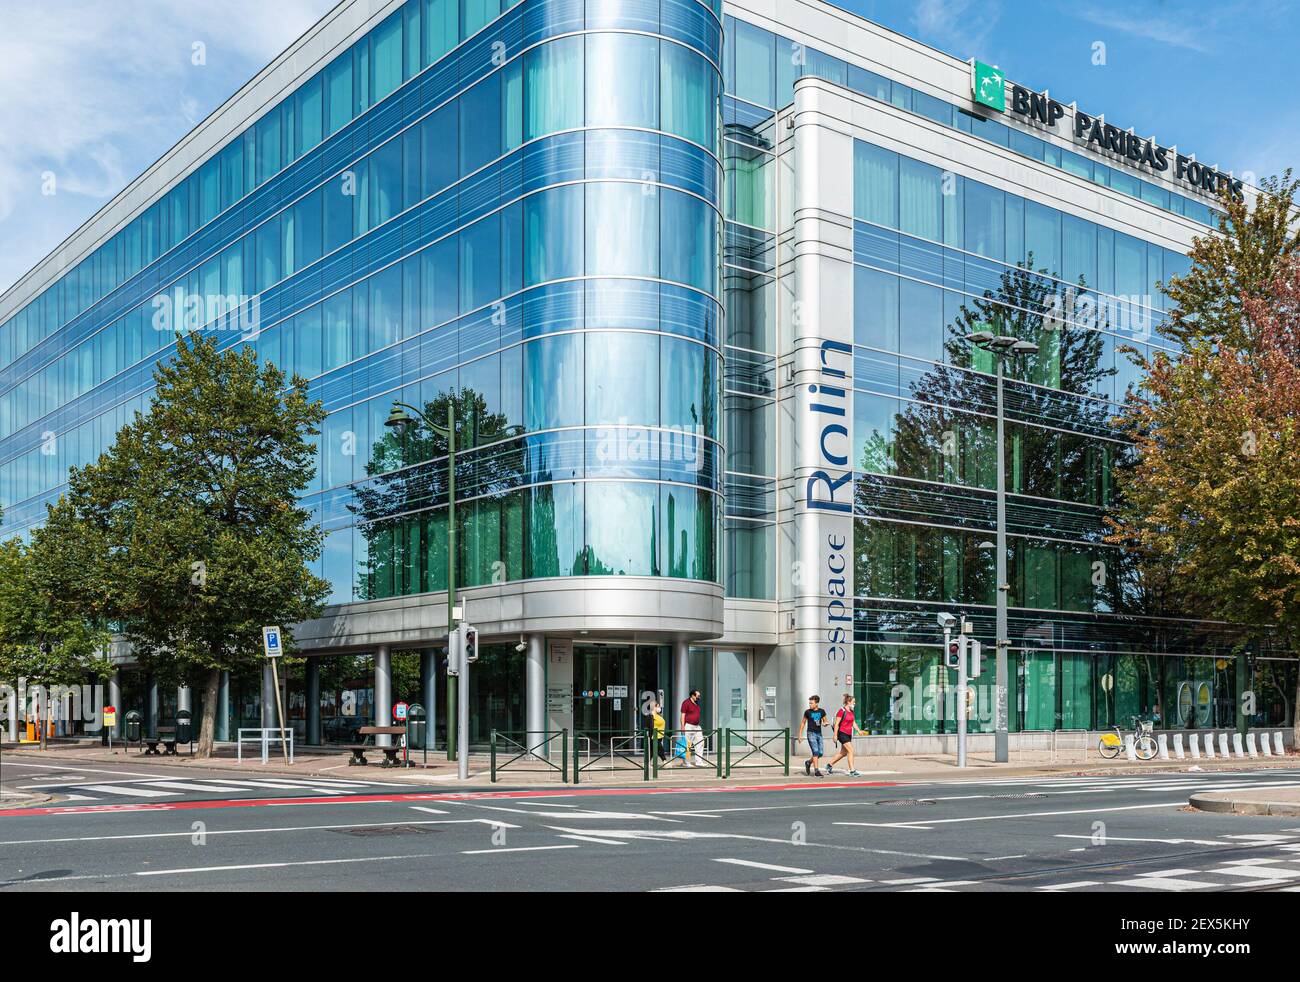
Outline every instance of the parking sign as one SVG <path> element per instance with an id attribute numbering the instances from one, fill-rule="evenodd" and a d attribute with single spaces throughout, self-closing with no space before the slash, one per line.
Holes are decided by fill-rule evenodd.
<path id="1" fill-rule="evenodd" d="M 263 628 L 264 650 L 266 658 L 276 658 L 281 656 L 282 652 L 282 641 L 280 628 L 275 626 L 267 626 Z"/>

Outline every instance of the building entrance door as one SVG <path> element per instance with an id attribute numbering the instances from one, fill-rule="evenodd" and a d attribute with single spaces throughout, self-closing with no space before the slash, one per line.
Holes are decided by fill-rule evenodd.
<path id="1" fill-rule="evenodd" d="M 720 729 L 745 730 L 750 728 L 748 717 L 749 705 L 749 651 L 716 649 L 717 681 L 717 724 Z"/>
<path id="2" fill-rule="evenodd" d="M 574 645 L 573 652 L 574 737 L 588 738 L 596 745 L 608 745 L 611 737 L 631 735 L 637 725 L 638 711 L 633 673 L 633 647 L 628 645 Z"/>

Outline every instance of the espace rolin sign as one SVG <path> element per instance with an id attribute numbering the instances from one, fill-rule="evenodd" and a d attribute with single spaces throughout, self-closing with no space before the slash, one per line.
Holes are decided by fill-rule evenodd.
<path id="1" fill-rule="evenodd" d="M 1117 155 L 1133 166 L 1145 167 L 1154 173 L 1165 174 L 1173 168 L 1173 180 L 1213 195 L 1226 188 L 1235 198 L 1243 194 L 1244 182 L 1175 151 L 1075 109 L 1072 130 L 1073 140 L 1092 150 Z M 1044 93 L 1035 93 L 1012 82 L 1010 103 L 989 97 L 989 82 L 1001 73 L 977 61 L 972 65 L 972 87 L 976 102 L 1000 111 L 1009 111 L 1029 121 L 1054 130 L 1064 118 L 1067 107 Z"/>

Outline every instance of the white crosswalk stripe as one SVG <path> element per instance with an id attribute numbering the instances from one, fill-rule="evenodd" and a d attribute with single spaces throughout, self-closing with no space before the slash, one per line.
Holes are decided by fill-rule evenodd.
<path id="1" fill-rule="evenodd" d="M 205 776 L 200 779 L 170 778 L 117 780 L 94 784 L 68 783 L 43 788 L 66 801 L 85 802 L 108 801 L 115 799 L 154 799 L 177 798 L 187 794 L 233 796 L 263 794 L 269 790 L 292 792 L 310 796 L 335 797 L 356 793 L 411 786 L 389 782 L 371 782 L 300 778 L 247 778 L 233 779 Z"/>

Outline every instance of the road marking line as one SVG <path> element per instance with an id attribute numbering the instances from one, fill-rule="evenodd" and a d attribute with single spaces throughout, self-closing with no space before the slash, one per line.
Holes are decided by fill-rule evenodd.
<path id="1" fill-rule="evenodd" d="M 1002 815 L 974 816 L 961 818 L 926 820 L 926 825 L 950 824 L 983 821 L 998 821 L 1021 818 L 1042 817 L 1083 814 L 1096 814 L 1134 810 L 1181 807 L 1185 806 L 1185 801 L 1103 808 L 1051 811 Z M 913 823 L 894 823 L 887 825 L 879 825 L 875 823 L 838 822 L 834 825 L 857 826 L 869 825 L 873 827 L 916 828 Z"/>
<path id="2" fill-rule="evenodd" d="M 1203 840 L 1199 839 L 1122 837 L 1106 835 L 1105 842 L 1142 842 L 1177 845 L 1192 844 L 1196 845 L 1217 846 L 1224 848 L 1231 848 L 1230 844 L 1217 840 Z M 1053 837 L 1059 838 L 1092 840 L 1095 836 L 1079 834 L 1057 834 Z"/>
<path id="3" fill-rule="evenodd" d="M 424 820 L 388 822 L 350 823 L 338 824 L 237 829 L 209 829 L 205 834 L 209 836 L 293 832 L 416 825 L 463 824 L 474 822 L 499 825 L 504 823 L 493 823 L 481 819 L 477 820 L 463 820 L 453 823 Z M 78 842 L 121 841 L 128 840 L 191 837 L 194 833 L 189 830 L 174 832 L 140 833 L 99 836 L 86 836 L 0 841 L 0 846 L 8 846 Z M 510 828 L 518 828 L 514 826 L 504 826 Z"/>
<path id="4" fill-rule="evenodd" d="M 1223 884 L 1212 883 L 1201 881 L 1151 877 L 1112 881 L 1107 885 L 1145 889 L 1154 889 L 1172 892 L 1180 892 L 1209 889 L 1222 889 Z"/>
<path id="5" fill-rule="evenodd" d="M 576 834 L 563 834 L 558 837 L 604 845 L 621 846 L 626 844 L 624 841 L 600 838 L 591 836 Z"/>
<path id="6" fill-rule="evenodd" d="M 1055 892 L 1082 888 L 1092 886 L 1101 885 L 1101 881 L 1076 881 L 1073 882 L 1043 886 L 1036 889 L 1045 892 Z"/>
<path id="7" fill-rule="evenodd" d="M 715 858 L 713 862 L 749 867 L 769 871 L 796 874 L 812 874 L 814 870 L 775 865 L 741 859 L 729 858 Z"/>
<path id="8" fill-rule="evenodd" d="M 219 872 L 320 865 L 352 864 L 366 862 L 376 862 L 400 860 L 407 860 L 415 858 L 433 858 L 437 854 L 425 854 L 421 856 L 392 856 L 362 857 L 298 861 L 283 861 L 266 863 L 172 869 L 160 870 L 138 871 L 127 875 L 146 876 L 180 875 L 194 873 Z"/>
<path id="9" fill-rule="evenodd" d="M 77 791 L 92 791 L 109 794 L 148 798 L 169 797 L 174 797 L 177 792 L 156 790 L 138 787 L 129 787 L 121 785 L 112 786 L 104 785 L 78 785 Z"/>
<path id="10" fill-rule="evenodd" d="M 697 893 L 720 892 L 745 892 L 737 888 L 723 886 L 699 884 L 675 887 L 659 888 L 651 892 Z"/>
<path id="11" fill-rule="evenodd" d="M 222 792 L 231 790 L 224 786 L 181 781 L 152 781 L 147 783 L 151 787 L 158 787 L 184 791 Z"/>
<path id="12" fill-rule="evenodd" d="M 552 845 L 546 846 L 499 848 L 480 850 L 470 850 L 462 851 L 461 855 L 480 855 L 525 852 L 576 849 L 581 847 L 574 845 Z"/>
<path id="13" fill-rule="evenodd" d="M 788 882 L 810 887 L 827 887 L 872 882 L 867 879 L 855 877 L 830 874 L 814 874 L 805 876 L 791 876 L 779 877 L 774 879 L 781 882 Z"/>
<path id="14" fill-rule="evenodd" d="M 909 878 L 882 880 L 877 881 L 883 885 L 911 885 L 925 883 L 939 882 L 938 878 L 928 877 L 917 877 L 913 878 Z"/>

